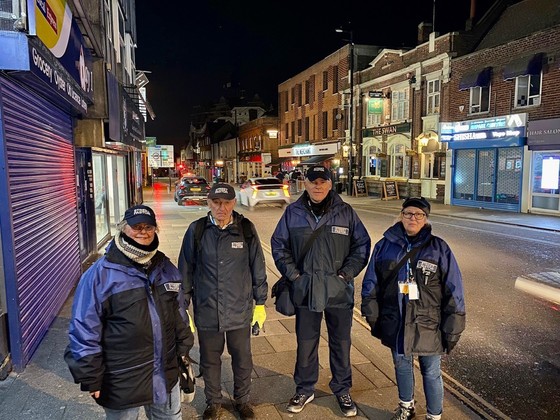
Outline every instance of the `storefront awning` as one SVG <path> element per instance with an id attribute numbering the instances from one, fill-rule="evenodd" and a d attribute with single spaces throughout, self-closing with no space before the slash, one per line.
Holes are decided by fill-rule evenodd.
<path id="1" fill-rule="evenodd" d="M 292 157 L 279 157 L 281 158 L 276 158 L 271 160 L 271 162 L 266 164 L 265 166 L 278 166 L 282 163 L 286 161 L 292 160 Z"/>
<path id="2" fill-rule="evenodd" d="M 492 75 L 492 67 L 486 67 L 482 69 L 471 73 L 465 74 L 461 79 L 459 85 L 459 90 L 464 90 L 469 89 L 475 87 L 488 87 L 490 83 Z"/>
<path id="3" fill-rule="evenodd" d="M 533 55 L 527 56 L 514 60 L 507 64 L 504 68 L 504 72 L 503 76 L 504 80 L 512 79 L 519 76 L 532 75 L 537 75 L 541 73 L 543 63 L 544 53 L 538 53 Z"/>
<path id="4" fill-rule="evenodd" d="M 330 159 L 334 157 L 333 153 L 328 155 L 322 155 L 314 156 L 304 161 L 300 161 L 300 165 L 312 165 L 319 164 L 325 161 Z"/>

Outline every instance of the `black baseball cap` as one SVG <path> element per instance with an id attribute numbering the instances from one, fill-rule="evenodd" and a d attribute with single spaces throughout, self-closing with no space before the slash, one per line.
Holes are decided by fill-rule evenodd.
<path id="1" fill-rule="evenodd" d="M 306 173 L 306 178 L 310 181 L 312 182 L 319 178 L 321 178 L 325 180 L 330 180 L 330 171 L 325 167 L 321 165 L 317 165 L 309 168 Z"/>
<path id="2" fill-rule="evenodd" d="M 150 207 L 143 205 L 136 205 L 126 210 L 124 217 L 124 219 L 129 226 L 137 225 L 143 223 L 153 226 L 157 226 L 156 221 L 156 217 L 154 211 Z"/>
<path id="3" fill-rule="evenodd" d="M 223 183 L 215 183 L 212 187 L 208 195 L 208 199 L 215 199 L 220 198 L 230 200 L 236 198 L 236 194 L 234 189 L 231 185 Z"/>
<path id="4" fill-rule="evenodd" d="M 423 197 L 411 197 L 406 199 L 403 203 L 402 208 L 403 210 L 408 207 L 415 207 L 421 209 L 427 215 L 431 214 L 430 213 L 431 207 L 429 202 Z"/>

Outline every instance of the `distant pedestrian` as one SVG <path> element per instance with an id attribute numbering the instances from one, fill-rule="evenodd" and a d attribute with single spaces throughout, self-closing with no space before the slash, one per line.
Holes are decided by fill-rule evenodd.
<path id="1" fill-rule="evenodd" d="M 251 347 L 251 327 L 258 323 L 257 328 L 262 328 L 266 319 L 265 305 L 268 289 L 264 254 L 254 224 L 233 210 L 236 203 L 235 189 L 227 184 L 214 184 L 208 195 L 209 214 L 191 224 L 185 234 L 179 256 L 179 264 L 188 303 L 192 300 L 194 311 L 194 318 L 200 346 L 200 366 L 205 385 L 206 408 L 203 414 L 204 419 L 219 419 L 222 400 L 221 377 L 221 358 L 226 343 L 231 359 L 233 374 L 233 394 L 236 408 L 242 419 L 254 419 L 254 411 L 250 403 L 251 377 L 253 366 Z"/>
<path id="2" fill-rule="evenodd" d="M 366 266 L 370 252 L 371 241 L 365 227 L 354 210 L 333 191 L 328 169 L 323 166 L 313 166 L 306 172 L 305 191 L 299 199 L 288 206 L 278 223 L 271 239 L 272 253 L 278 271 L 290 280 L 293 290 L 293 299 L 296 310 L 297 359 L 294 374 L 296 390 L 287 407 L 288 412 L 297 413 L 301 412 L 305 405 L 314 399 L 315 386 L 319 376 L 318 350 L 323 315 L 327 325 L 329 348 L 329 359 L 332 378 L 329 385 L 344 416 L 348 417 L 357 415 L 357 408 L 350 395 L 352 383 L 352 373 L 350 360 L 351 334 L 354 300 L 354 279 Z M 305 247 L 311 235 L 316 235 L 312 243 Z M 303 257 L 304 248 L 309 249 Z"/>
<path id="3" fill-rule="evenodd" d="M 139 205 L 128 209 L 118 227 L 115 237 L 108 247 L 106 253 L 85 272 L 80 280 L 75 293 L 69 330 L 70 342 L 64 356 L 76 383 L 80 384 L 81 390 L 89 392 L 96 402 L 104 408 L 107 419 L 137 419 L 140 407 L 144 407 L 148 419 L 181 420 L 181 401 L 179 383 L 179 358 L 186 359 L 194 341 L 186 316 L 180 272 L 162 252 L 158 251 L 157 223 L 155 214 L 150 207 Z"/>
<path id="4" fill-rule="evenodd" d="M 465 306 L 462 279 L 458 265 L 448 244 L 442 239 L 433 235 L 428 219 L 431 207 L 428 201 L 421 197 L 413 197 L 404 201 L 398 222 L 387 230 L 375 247 L 363 280 L 361 311 L 372 329 L 372 335 L 380 339 L 383 344 L 392 350 L 399 397 L 399 405 L 392 419 L 397 420 L 411 419 L 415 416 L 414 395 L 414 356 L 418 356 L 426 401 L 428 420 L 440 420 L 443 410 L 443 384 L 441 370 L 441 354 L 450 353 L 456 345 L 465 327 Z"/>

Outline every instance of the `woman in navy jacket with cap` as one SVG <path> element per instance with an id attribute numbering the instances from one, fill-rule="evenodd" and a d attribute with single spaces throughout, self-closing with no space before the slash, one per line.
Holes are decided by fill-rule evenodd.
<path id="1" fill-rule="evenodd" d="M 189 327 L 185 310 L 181 276 L 178 270 L 158 248 L 157 224 L 155 214 L 151 208 L 143 205 L 138 205 L 127 209 L 123 220 L 118 225 L 118 231 L 105 254 L 83 274 L 75 293 L 69 330 L 70 341 L 64 356 L 75 381 L 105 409 L 107 419 L 137 418 L 140 407 L 144 407 L 148 418 L 178 420 L 182 418 L 179 380 L 179 358 L 186 359 L 194 343 L 194 337 Z"/>
<path id="2" fill-rule="evenodd" d="M 361 310 L 372 330 L 372 334 L 392 350 L 400 402 L 393 419 L 403 420 L 415 417 L 413 362 L 414 354 L 419 358 L 427 407 L 427 420 L 440 420 L 443 409 L 443 384 L 440 367 L 442 354 L 450 352 L 456 345 L 465 327 L 465 305 L 461 273 L 452 251 L 444 240 L 433 235 L 428 219 L 430 208 L 429 202 L 421 197 L 413 197 L 404 201 L 398 222 L 387 230 L 375 247 L 363 280 Z M 396 274 L 392 270 L 406 254 L 414 248 L 420 248 L 416 255 L 407 259 Z"/>

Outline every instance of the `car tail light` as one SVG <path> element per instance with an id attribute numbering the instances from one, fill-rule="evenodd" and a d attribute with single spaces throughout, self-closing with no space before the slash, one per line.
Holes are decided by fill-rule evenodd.
<path id="1" fill-rule="evenodd" d="M 252 194 L 252 198 L 256 198 L 256 197 L 258 193 L 258 188 L 257 186 L 253 186 L 251 187 L 253 191 Z"/>
<path id="2" fill-rule="evenodd" d="M 179 188 L 179 189 L 184 190 L 186 187 L 184 185 L 180 185 Z"/>
<path id="3" fill-rule="evenodd" d="M 286 196 L 284 197 L 290 197 L 289 192 L 288 185 L 283 185 L 282 187 L 284 195 Z"/>

